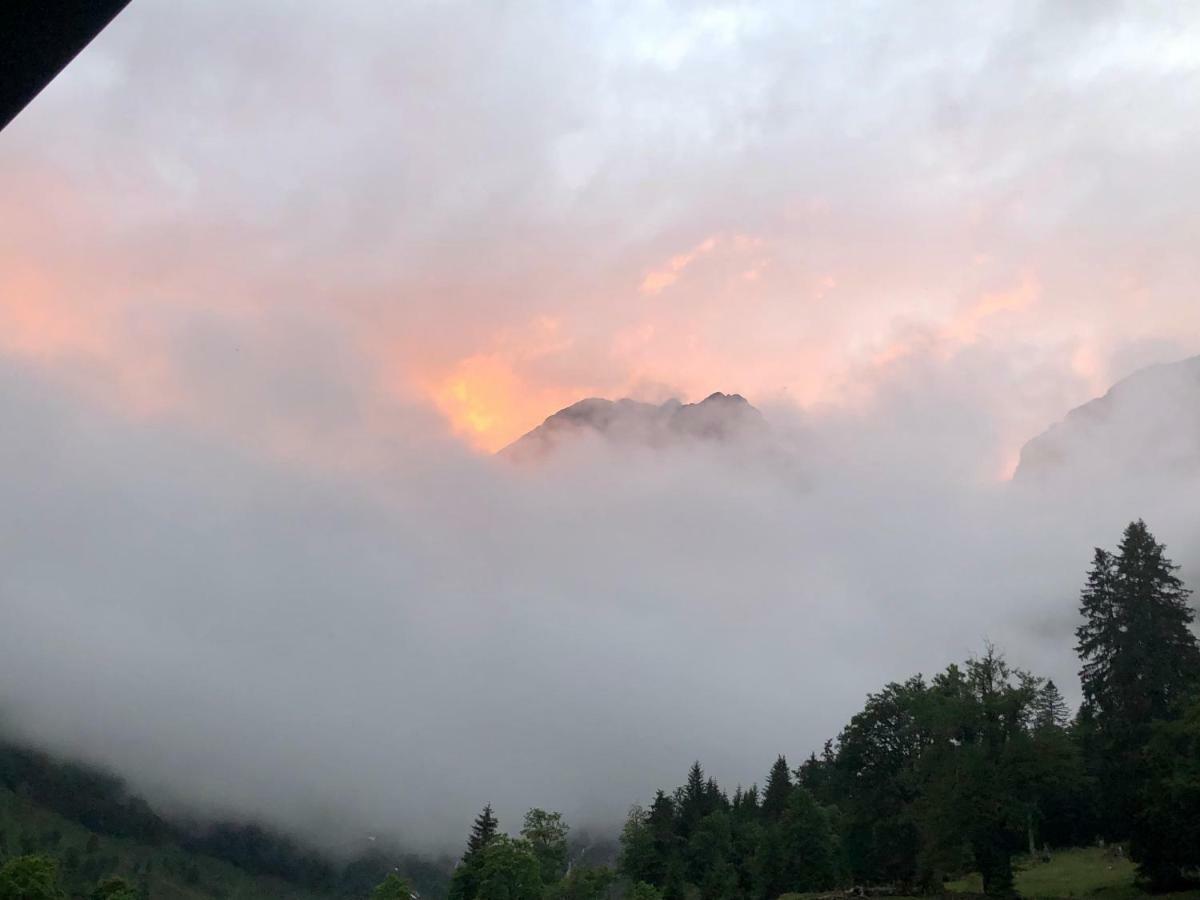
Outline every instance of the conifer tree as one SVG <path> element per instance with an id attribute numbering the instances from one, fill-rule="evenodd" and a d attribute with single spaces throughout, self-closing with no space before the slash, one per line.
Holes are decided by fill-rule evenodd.
<path id="1" fill-rule="evenodd" d="M 707 782 L 700 762 L 696 761 L 690 766 L 686 784 L 677 791 L 676 800 L 679 816 L 679 828 L 681 837 L 685 842 L 700 820 L 707 813 Z"/>
<path id="2" fill-rule="evenodd" d="M 762 799 L 761 807 L 764 817 L 770 820 L 777 820 L 787 807 L 788 801 L 792 787 L 788 765 L 784 756 L 780 755 L 772 767 L 768 775 Z"/>
<path id="3" fill-rule="evenodd" d="M 467 849 L 463 860 L 481 851 L 485 845 L 496 836 L 498 828 L 498 821 L 494 815 L 491 807 L 488 803 L 476 818 L 467 845 Z"/>
<path id="4" fill-rule="evenodd" d="M 1061 729 L 1066 727 L 1071 717 L 1067 705 L 1053 680 L 1047 680 L 1038 692 L 1035 704 L 1034 728 L 1041 730 L 1055 728 Z"/>
<path id="5" fill-rule="evenodd" d="M 671 797 L 659 789 L 646 817 L 653 851 L 654 867 L 653 876 L 645 879 L 666 892 L 666 884 L 671 874 L 672 867 L 679 863 L 680 839 L 676 831 L 677 822 L 676 807 Z"/>
<path id="6" fill-rule="evenodd" d="M 452 875 L 448 896 L 450 900 L 474 900 L 480 884 L 483 849 L 496 838 L 498 830 L 498 821 L 493 814 L 491 807 L 488 803 L 476 818 L 462 859 Z"/>
<path id="7" fill-rule="evenodd" d="M 1104 808 L 1104 829 L 1111 838 L 1125 838 L 1137 816 L 1138 797 L 1144 786 L 1143 750 L 1150 737 L 1152 721 L 1174 719 L 1200 676 L 1200 648 L 1190 628 L 1195 614 L 1188 604 L 1189 592 L 1175 574 L 1177 570 L 1141 519 L 1127 526 L 1116 555 L 1097 549 L 1079 607 L 1084 619 L 1076 632 L 1086 719 L 1091 730 L 1087 738 L 1092 764 L 1099 779 Z"/>
<path id="8" fill-rule="evenodd" d="M 719 810 L 728 810 L 730 805 L 727 797 L 721 789 L 713 777 L 710 776 L 706 782 L 705 793 L 704 814 L 706 815 Z"/>
<path id="9" fill-rule="evenodd" d="M 742 792 L 740 802 L 735 811 L 739 811 L 744 815 L 750 817 L 756 817 L 760 811 L 760 803 L 759 792 L 757 784 L 752 784 L 750 787 Z"/>

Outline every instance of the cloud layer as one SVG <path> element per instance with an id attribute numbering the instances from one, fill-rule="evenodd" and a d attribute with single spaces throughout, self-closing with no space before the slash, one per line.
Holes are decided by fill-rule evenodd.
<path id="1" fill-rule="evenodd" d="M 1141 6 L 810 4 L 349 4 L 138 0 L 0 138 L 0 414 L 11 426 L 3 443 L 0 674 L 10 721 L 45 743 L 114 765 L 164 801 L 266 815 L 341 846 L 378 830 L 430 848 L 458 840 L 478 805 L 495 800 L 509 823 L 529 804 L 606 824 L 699 756 L 722 781 L 754 780 L 777 753 L 815 750 L 882 680 L 938 667 L 994 638 L 1016 661 L 1070 682 L 1073 599 L 1093 543 L 1112 544 L 1125 521 L 1140 514 L 1188 565 L 1198 564 L 1192 486 L 1110 483 L 1101 491 L 1030 494 L 1005 484 L 1023 442 L 1133 368 L 1200 351 L 1194 171 L 1200 145 L 1190 108 L 1200 77 L 1194 12 Z M 576 453 L 530 476 L 484 456 L 582 395 L 698 399 L 715 390 L 742 393 L 767 412 L 781 446 L 766 458 L 685 450 L 617 458 Z"/>

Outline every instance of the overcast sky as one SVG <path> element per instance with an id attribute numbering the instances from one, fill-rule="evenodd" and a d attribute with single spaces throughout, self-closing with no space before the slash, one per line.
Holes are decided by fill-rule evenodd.
<path id="1" fill-rule="evenodd" d="M 604 824 L 700 757 L 728 782 L 760 779 L 776 753 L 815 750 L 883 680 L 935 668 L 999 639 L 1016 661 L 1070 682 L 1074 598 L 1093 543 L 1113 544 L 1126 520 L 1142 514 L 1184 561 L 1198 548 L 1192 493 L 1124 485 L 1109 498 L 1015 498 L 1008 481 L 1022 443 L 1135 369 L 1199 353 L 1200 20 L 1190 5 L 1138 3 L 452 3 L 136 0 L 0 137 L 0 412 L 3 416 L 0 672 L 8 718 L 41 741 L 116 766 L 156 796 L 269 816 L 338 843 L 375 828 L 427 847 L 456 841 L 481 803 L 496 800 L 511 826 L 522 807 L 541 803 Z M 716 452 L 573 458 L 534 476 L 508 471 L 487 455 L 581 396 L 699 399 L 715 390 L 742 393 L 769 415 L 781 444 L 766 460 Z"/>

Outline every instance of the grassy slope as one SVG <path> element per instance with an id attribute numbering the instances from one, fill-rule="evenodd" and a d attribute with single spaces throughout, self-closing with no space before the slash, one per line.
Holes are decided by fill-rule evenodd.
<path id="1" fill-rule="evenodd" d="M 174 845 L 151 846 L 124 839 L 95 835 L 94 852 L 89 854 L 85 851 L 93 833 L 81 825 L 34 804 L 0 787 L 0 830 L 3 834 L 7 857 L 22 854 L 22 837 L 35 842 L 34 852 L 57 857 L 66 884 L 75 887 L 63 864 L 73 847 L 81 861 L 103 857 L 117 857 L 117 867 L 106 874 L 117 874 L 136 884 L 148 862 L 151 866 L 147 875 L 152 900 L 286 900 L 317 900 L 318 896 L 279 880 L 251 875 L 223 861 L 190 853 Z M 47 839 L 54 831 L 61 834 L 56 843 Z"/>
<path id="2" fill-rule="evenodd" d="M 1083 848 L 1056 852 L 1048 863 L 1025 859 L 1017 861 L 1016 888 L 1022 896 L 1032 898 L 1088 897 L 1097 900 L 1124 900 L 1146 896 L 1135 884 L 1136 869 L 1131 861 L 1100 848 Z M 948 891 L 977 892 L 982 890 L 979 875 L 972 875 L 960 881 L 947 883 Z M 1200 891 L 1157 895 L 1178 900 L 1200 900 Z"/>
<path id="3" fill-rule="evenodd" d="M 1026 858 L 1016 860 L 1016 886 L 1020 896 L 1031 899 L 1076 897 L 1103 900 L 1200 900 L 1200 890 L 1154 895 L 1149 895 L 1139 889 L 1135 882 L 1136 868 L 1132 862 L 1099 848 L 1082 848 L 1056 852 L 1050 862 L 1030 861 Z M 955 894 L 977 894 L 983 890 L 980 875 L 974 874 L 945 885 L 947 896 L 951 897 Z M 837 895 L 827 894 L 784 894 L 779 900 L 833 900 Z M 887 900 L 929 900 L 917 897 L 892 897 Z"/>

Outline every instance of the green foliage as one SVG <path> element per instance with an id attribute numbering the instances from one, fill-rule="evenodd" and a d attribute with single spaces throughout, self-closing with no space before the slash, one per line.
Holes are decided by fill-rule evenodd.
<path id="1" fill-rule="evenodd" d="M 657 851 L 648 813 L 641 806 L 635 805 L 630 809 L 620 835 L 619 842 L 618 871 L 633 883 L 660 883 L 663 874 L 660 857 Z"/>
<path id="2" fill-rule="evenodd" d="M 493 814 L 491 806 L 487 804 L 476 818 L 469 836 L 466 849 L 459 865 L 454 871 L 449 888 L 448 895 L 449 900 L 473 900 L 480 895 L 483 859 L 483 852 L 491 842 L 498 838 L 498 821 Z"/>
<path id="3" fill-rule="evenodd" d="M 847 863 L 854 880 L 863 883 L 913 884 L 916 877 L 916 860 L 921 841 L 913 808 L 920 788 L 916 765 L 929 744 L 928 687 L 919 675 L 903 683 L 891 683 L 877 694 L 869 695 L 864 709 L 853 717 L 840 736 L 832 775 L 846 821 L 843 836 Z"/>
<path id="4" fill-rule="evenodd" d="M 633 884 L 628 895 L 628 900 L 662 900 L 662 894 L 652 885 L 642 882 L 638 882 Z"/>
<path id="5" fill-rule="evenodd" d="M 471 833 L 468 839 L 467 849 L 464 858 L 478 852 L 495 837 L 498 831 L 498 821 L 493 814 L 491 806 L 487 803 L 473 824 Z"/>
<path id="6" fill-rule="evenodd" d="M 545 894 L 546 900 L 599 900 L 608 896 L 609 888 L 616 881 L 617 875 L 611 868 L 600 866 L 582 866 L 574 868 L 560 881 L 548 888 Z"/>
<path id="7" fill-rule="evenodd" d="M 763 814 L 768 820 L 777 820 L 786 808 L 791 790 L 791 782 L 790 773 L 785 757 L 780 755 L 769 772 L 765 786 L 761 806 Z"/>
<path id="8" fill-rule="evenodd" d="M 707 897 L 715 890 L 726 890 L 726 896 L 732 896 L 730 884 L 736 889 L 737 874 L 732 864 L 732 835 L 728 813 L 719 809 L 704 817 L 692 830 L 685 852 L 685 876 L 690 883 L 704 887 L 702 894 Z"/>
<path id="9" fill-rule="evenodd" d="M 410 900 L 413 890 L 409 882 L 395 873 L 390 873 L 374 890 L 371 895 L 372 900 Z"/>
<path id="10" fill-rule="evenodd" d="M 532 846 L 525 839 L 513 839 L 505 835 L 496 835 L 481 849 L 478 876 L 478 889 L 472 900 L 528 900 L 541 896 L 543 887 L 538 861 Z"/>
<path id="11" fill-rule="evenodd" d="M 838 877 L 836 840 L 828 811 L 819 805 L 808 791 L 802 788 L 794 788 L 780 823 L 784 844 L 787 849 L 787 878 L 789 890 L 806 892 L 831 889 Z"/>
<path id="12" fill-rule="evenodd" d="M 534 808 L 526 813 L 521 833 L 522 837 L 529 842 L 538 861 L 544 884 L 553 884 L 563 878 L 567 869 L 568 848 L 567 841 L 569 829 L 560 813 Z"/>
<path id="13" fill-rule="evenodd" d="M 1142 754 L 1156 721 L 1175 718 L 1200 677 L 1200 646 L 1190 628 L 1195 614 L 1187 604 L 1189 593 L 1175 573 L 1177 569 L 1140 519 L 1127 527 L 1115 555 L 1097 548 L 1081 597 L 1080 610 L 1084 620 L 1076 632 L 1084 701 L 1083 718 L 1087 725 L 1085 745 L 1089 766 L 1098 779 L 1103 800 L 1101 828 L 1112 838 L 1125 838 L 1135 822 L 1147 775 Z"/>
<path id="14" fill-rule="evenodd" d="M 91 895 L 91 900 L 137 900 L 137 892 L 127 881 L 119 877 L 104 879 L 96 886 Z"/>
<path id="15" fill-rule="evenodd" d="M 0 900 L 61 900 L 65 896 L 58 883 L 58 869 L 54 860 L 45 856 L 21 856 L 8 861 L 0 870 Z"/>
<path id="16" fill-rule="evenodd" d="M 364 857 L 345 866 L 333 886 L 318 889 L 239 868 L 224 860 L 200 854 L 172 842 L 149 844 L 132 838 L 98 834 L 25 797 L 0 788 L 0 829 L 11 835 L 28 834 L 35 854 L 47 855 L 57 860 L 60 886 L 69 897 L 90 898 L 97 885 L 121 876 L 140 900 L 194 900 L 234 898 L 261 900 L 317 900 L 324 898 L 364 898 L 397 865 L 401 866 L 424 898 L 442 897 L 449 879 L 449 867 L 429 861 L 379 855 Z M 41 842 L 56 831 L 60 836 L 53 850 Z M 10 838 L 10 847 L 15 850 L 16 840 Z"/>
<path id="17" fill-rule="evenodd" d="M 1181 889 L 1190 886 L 1195 887 L 1200 878 L 1200 700 L 1192 703 L 1179 720 L 1156 723 L 1146 749 L 1147 781 L 1135 821 L 1131 843 L 1131 855 L 1138 861 L 1140 873 L 1155 890 Z"/>
<path id="18" fill-rule="evenodd" d="M 1066 703 L 1053 680 L 1047 680 L 1038 692 L 1034 706 L 1034 727 L 1039 730 L 1064 729 L 1070 720 L 1070 713 Z"/>

